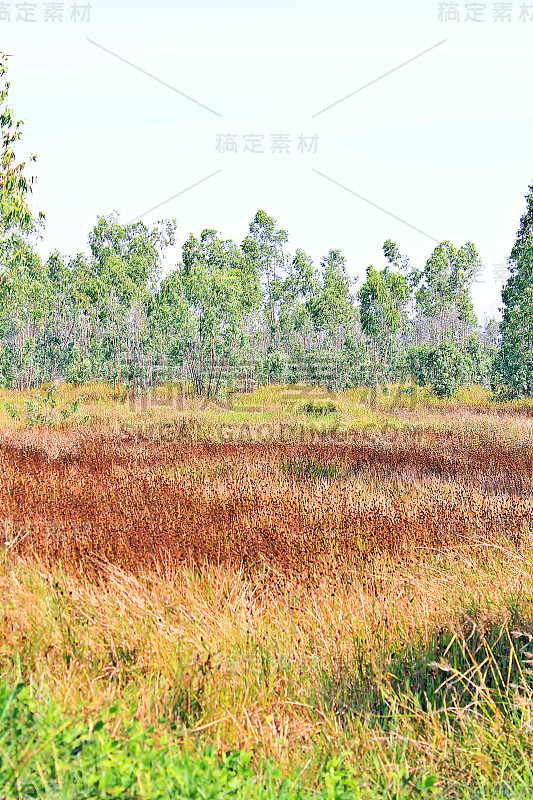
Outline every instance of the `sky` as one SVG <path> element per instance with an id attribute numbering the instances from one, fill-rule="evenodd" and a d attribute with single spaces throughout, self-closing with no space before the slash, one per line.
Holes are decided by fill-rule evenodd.
<path id="1" fill-rule="evenodd" d="M 474 242 L 484 264 L 472 291 L 479 319 L 498 316 L 507 262 L 533 175 L 533 1 L 440 3 L 429 0 L 284 0 L 243 0 L 180 2 L 165 0 L 99 0 L 56 3 L 0 2 L 0 48 L 9 54 L 10 105 L 25 122 L 18 155 L 38 154 L 33 170 L 38 178 L 30 205 L 47 216 L 39 251 L 45 256 L 56 248 L 69 256 L 85 250 L 97 216 L 117 211 L 123 223 L 139 218 L 148 224 L 167 217 L 178 220 L 178 244 L 207 227 L 217 229 L 224 237 L 242 241 L 257 210 L 262 208 L 290 233 L 289 247 L 305 249 L 318 263 L 331 247 L 342 249 L 351 275 L 361 285 L 367 266 L 383 267 L 382 242 L 391 238 L 416 266 L 423 266 L 438 241 Z M 166 270 L 178 263 L 178 247 L 167 257 Z"/>

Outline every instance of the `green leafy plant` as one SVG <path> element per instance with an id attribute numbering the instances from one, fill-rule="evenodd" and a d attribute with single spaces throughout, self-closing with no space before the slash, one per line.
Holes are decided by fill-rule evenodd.
<path id="1" fill-rule="evenodd" d="M 184 731 L 155 735 L 152 727 L 144 727 L 136 720 L 121 724 L 119 733 L 109 733 L 120 709 L 117 704 L 103 711 L 98 719 L 89 723 L 64 715 L 59 706 L 21 682 L 12 686 L 0 682 L 0 797 L 4 800 L 22 800 L 28 798 L 48 798 L 54 800 L 124 798 L 132 800 L 165 800 L 170 797 L 191 800 L 305 800 L 312 797 L 316 800 L 338 800 L 352 798 L 353 774 L 340 763 L 328 764 L 319 780 L 319 790 L 310 792 L 304 789 L 297 777 L 285 777 L 276 762 L 262 761 L 254 764 L 254 754 L 246 750 L 230 750 L 219 755 L 210 746 L 189 754 L 181 749 L 180 740 Z"/>
<path id="2" fill-rule="evenodd" d="M 63 400 L 56 388 L 52 386 L 24 402 L 23 409 L 19 411 L 15 406 L 8 402 L 4 402 L 4 408 L 13 420 L 24 418 L 26 428 L 30 429 L 36 426 L 54 427 L 78 415 L 80 405 L 85 398 L 81 395 L 72 401 L 66 403 L 63 407 L 59 407 Z M 89 414 L 76 421 L 83 423 L 90 419 Z"/>
<path id="3" fill-rule="evenodd" d="M 4 407 L 13 421 L 14 420 L 19 420 L 20 418 L 19 412 L 17 410 L 12 404 L 8 402 L 4 402 Z"/>
<path id="4" fill-rule="evenodd" d="M 331 401 L 311 400 L 301 405 L 298 409 L 298 413 L 303 413 L 313 417 L 319 417 L 331 415 L 337 413 L 337 405 Z"/>

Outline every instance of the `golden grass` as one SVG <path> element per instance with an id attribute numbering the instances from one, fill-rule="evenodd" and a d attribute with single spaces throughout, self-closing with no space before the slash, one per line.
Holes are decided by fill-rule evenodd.
<path id="1" fill-rule="evenodd" d="M 146 573 L 134 576 L 107 566 L 97 582 L 47 569 L 21 557 L 0 580 L 4 609 L 2 618 L 0 660 L 2 670 L 54 693 L 69 711 L 83 707 L 88 715 L 114 702 L 126 700 L 123 720 L 131 713 L 144 722 L 165 728 L 176 723 L 185 739 L 198 737 L 223 751 L 231 747 L 248 748 L 288 764 L 311 757 L 317 746 L 351 752 L 354 761 L 362 749 L 375 747 L 382 732 L 365 725 L 363 742 L 357 695 L 366 691 L 357 681 L 356 664 L 364 664 L 366 677 L 386 675 L 393 659 L 402 653 L 408 671 L 410 647 L 427 648 L 429 661 L 434 636 L 464 624 L 465 607 L 476 609 L 477 619 L 489 626 L 510 618 L 508 597 L 533 598 L 533 571 L 518 550 L 495 551 L 487 548 L 475 555 L 425 559 L 414 567 L 376 562 L 349 585 L 332 588 L 330 582 L 310 588 L 294 582 L 268 582 L 262 585 L 233 568 L 207 567 L 200 573 L 186 566 L 168 573 Z M 409 748 L 410 758 L 431 756 L 432 763 L 444 770 L 446 757 L 434 742 L 439 719 L 430 715 Z"/>
<path id="2" fill-rule="evenodd" d="M 21 422 L 0 429 L 0 497 L 6 542 L 0 588 L 4 603 L 0 641 L 0 670 L 51 691 L 69 710 L 82 707 L 87 714 L 120 700 L 116 731 L 130 713 L 161 730 L 174 726 L 187 745 L 209 742 L 220 750 L 243 747 L 309 771 L 325 753 L 341 752 L 363 775 L 418 764 L 443 776 L 467 778 L 475 755 L 482 773 L 492 774 L 489 742 L 500 742 L 506 723 L 495 700 L 493 721 L 480 720 L 477 698 L 463 719 L 458 698 L 454 714 L 463 737 L 460 742 L 439 710 L 425 705 L 424 695 L 436 699 L 446 675 L 437 665 L 456 633 L 462 646 L 462 674 L 478 675 L 467 657 L 475 630 L 479 647 L 503 648 L 501 631 L 515 630 L 523 643 L 507 653 L 508 694 L 514 657 L 524 682 L 515 700 L 524 710 L 518 727 L 524 748 L 533 747 L 531 698 L 525 674 L 533 623 L 533 423 L 526 411 L 471 404 L 367 407 L 348 394 L 333 399 L 340 409 L 334 419 L 308 420 L 296 408 L 303 399 L 268 388 L 234 403 L 232 409 L 204 409 L 198 400 L 133 409 L 96 390 L 81 412 L 93 414 L 91 424 L 25 429 Z M 322 400 L 327 394 L 316 391 L 307 396 Z"/>

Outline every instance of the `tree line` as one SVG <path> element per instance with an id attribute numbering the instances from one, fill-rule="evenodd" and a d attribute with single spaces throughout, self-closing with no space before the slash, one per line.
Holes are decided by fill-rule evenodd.
<path id="1" fill-rule="evenodd" d="M 22 129 L 7 103 L 9 84 L 6 80 L 0 98 L 2 141 L 0 188 L 0 384 L 6 387 L 28 388 L 59 379 L 78 384 L 95 378 L 127 385 L 134 392 L 165 382 L 177 382 L 197 395 L 214 396 L 224 388 L 250 389 L 259 383 L 301 382 L 337 388 L 411 381 L 432 387 L 438 396 L 452 396 L 460 384 L 483 384 L 500 397 L 533 396 L 533 185 L 510 258 L 510 277 L 502 293 L 504 315 L 500 325 L 494 319 L 481 328 L 472 307 L 471 288 L 482 262 L 472 242 L 457 247 L 447 240 L 436 246 L 423 267 L 414 266 L 391 239 L 384 243 L 381 267 L 369 266 L 360 283 L 349 276 L 345 257 L 339 249 L 330 249 L 317 265 L 303 249 L 289 250 L 287 231 L 262 209 L 256 213 L 242 242 L 236 243 L 210 228 L 187 238 L 176 267 L 163 276 L 164 257 L 176 242 L 177 221 L 166 219 L 148 227 L 142 221 L 123 225 L 116 214 L 99 217 L 88 237 L 88 251 L 69 258 L 56 251 L 43 260 L 36 250 L 36 239 L 45 219 L 31 214 L 27 203 L 33 181 L 26 177 L 26 164 L 17 162 L 14 150 Z M 0 76 L 5 79 L 7 59 L 0 58 Z"/>

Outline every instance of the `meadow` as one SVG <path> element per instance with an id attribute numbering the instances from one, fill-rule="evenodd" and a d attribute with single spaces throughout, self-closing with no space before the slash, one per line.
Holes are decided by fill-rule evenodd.
<path id="1" fill-rule="evenodd" d="M 0 639 L 0 797 L 275 798 L 533 797 L 533 521 L 533 403 L 495 403 L 478 387 L 463 388 L 455 400 L 441 400 L 415 386 L 334 393 L 302 386 L 260 388 L 251 394 L 229 394 L 209 402 L 185 397 L 171 385 L 131 399 L 122 388 L 95 384 L 23 393 L 0 391 L 0 500 L 3 540 L 0 592 L 3 600 Z"/>

